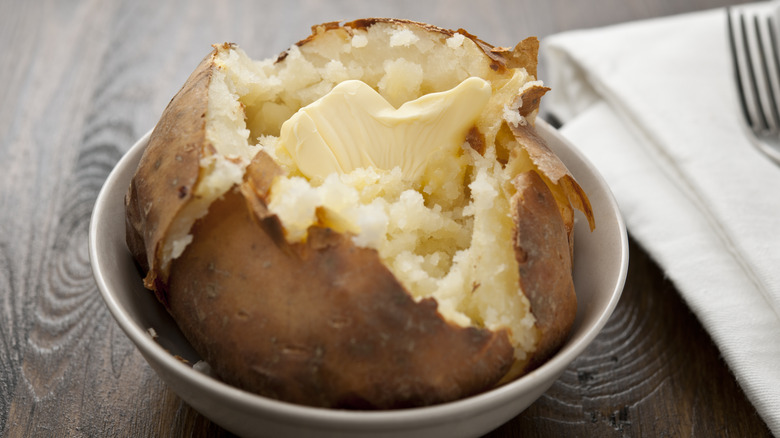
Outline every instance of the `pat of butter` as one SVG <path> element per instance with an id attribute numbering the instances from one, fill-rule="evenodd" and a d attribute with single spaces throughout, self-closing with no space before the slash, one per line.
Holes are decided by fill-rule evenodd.
<path id="1" fill-rule="evenodd" d="M 424 171 L 428 160 L 435 153 L 455 154 L 464 142 L 467 132 L 474 124 L 491 95 L 491 85 L 481 78 L 470 77 L 448 91 L 427 94 L 396 109 L 371 87 L 362 81 L 350 80 L 340 83 L 330 92 L 318 100 L 302 108 L 282 125 L 278 144 L 287 149 L 301 172 L 309 179 L 323 179 L 331 173 L 348 173 L 358 168 L 372 167 L 385 170 L 400 167 L 404 176 L 413 181 L 418 179 Z"/>

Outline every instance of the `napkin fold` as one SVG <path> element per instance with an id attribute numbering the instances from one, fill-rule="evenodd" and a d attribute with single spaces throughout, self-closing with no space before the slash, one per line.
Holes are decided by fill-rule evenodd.
<path id="1" fill-rule="evenodd" d="M 565 122 L 560 132 L 584 152 L 608 181 L 624 216 L 629 231 L 665 271 L 714 340 L 742 388 L 776 437 L 780 435 L 780 168 L 756 150 L 741 119 L 728 44 L 726 9 L 717 9 L 596 29 L 566 32 L 543 40 L 541 55 L 549 74 L 545 81 L 553 89 L 546 97 L 545 109 Z"/>

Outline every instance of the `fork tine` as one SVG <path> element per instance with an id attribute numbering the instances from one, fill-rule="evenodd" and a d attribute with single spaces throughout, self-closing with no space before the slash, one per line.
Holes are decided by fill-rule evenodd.
<path id="1" fill-rule="evenodd" d="M 726 7 L 727 17 L 727 31 L 729 38 L 729 47 L 732 58 L 735 78 L 737 83 L 737 87 L 738 95 L 743 113 L 744 119 L 749 120 L 750 118 L 747 109 L 746 97 L 743 90 L 743 85 L 744 81 L 742 71 L 740 67 L 741 63 L 736 34 L 737 30 L 734 21 L 734 15 L 736 14 L 731 7 Z"/>
<path id="2" fill-rule="evenodd" d="M 732 55 L 734 63 L 734 71 L 737 83 L 737 88 L 744 117 L 750 127 L 754 127 L 758 125 L 759 113 L 756 107 L 756 100 L 757 90 L 755 84 L 753 68 L 749 60 L 749 46 L 746 42 L 745 22 L 743 14 L 744 13 L 728 8 L 727 12 L 728 18 L 728 30 Z"/>
<path id="3" fill-rule="evenodd" d="M 746 30 L 751 49 L 751 54 L 750 58 L 752 62 L 760 117 L 762 124 L 760 128 L 764 131 L 777 132 L 778 124 L 775 97 L 772 87 L 770 69 L 774 70 L 774 56 L 772 52 L 772 47 L 768 32 L 768 28 L 763 25 L 768 23 L 761 20 L 759 14 L 754 14 L 752 18 L 751 27 Z"/>
<path id="4" fill-rule="evenodd" d="M 768 93 L 770 108 L 770 113 L 775 123 L 774 133 L 780 132 L 780 61 L 778 57 L 777 29 L 775 23 L 775 17 L 769 14 L 763 22 L 762 31 L 762 37 L 767 69 L 766 73 L 769 91 Z"/>

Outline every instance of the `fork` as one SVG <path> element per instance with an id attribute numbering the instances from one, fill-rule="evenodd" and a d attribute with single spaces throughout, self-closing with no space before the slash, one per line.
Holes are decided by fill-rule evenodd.
<path id="1" fill-rule="evenodd" d="M 751 8 L 727 8 L 728 30 L 731 51 L 740 102 L 746 123 L 754 135 L 754 144 L 765 154 L 780 164 L 780 61 L 778 54 L 778 29 L 776 25 L 777 17 L 780 12 L 780 3 L 774 2 L 757 5 Z"/>

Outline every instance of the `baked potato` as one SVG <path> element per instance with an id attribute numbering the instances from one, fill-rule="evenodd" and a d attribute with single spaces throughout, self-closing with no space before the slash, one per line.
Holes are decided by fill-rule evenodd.
<path id="1" fill-rule="evenodd" d="M 236 44 L 216 44 L 164 110 L 125 197 L 128 247 L 144 276 L 144 285 L 153 291 L 215 374 L 227 383 L 261 395 L 293 403 L 329 408 L 389 409 L 438 404 L 479 393 L 516 378 L 547 360 L 564 342 L 575 317 L 577 304 L 572 279 L 574 208 L 582 211 L 593 229 L 593 215 L 586 194 L 533 128 L 541 96 L 548 90 L 536 78 L 537 39 L 528 38 L 513 48 L 494 47 L 463 30 L 453 31 L 404 19 L 366 19 L 313 26 L 311 35 L 273 59 L 253 61 Z"/>

